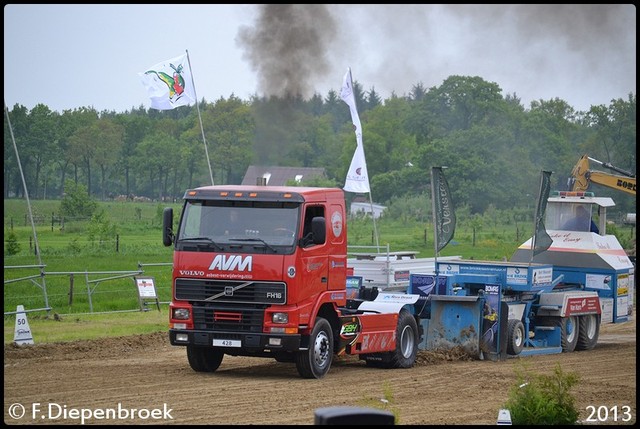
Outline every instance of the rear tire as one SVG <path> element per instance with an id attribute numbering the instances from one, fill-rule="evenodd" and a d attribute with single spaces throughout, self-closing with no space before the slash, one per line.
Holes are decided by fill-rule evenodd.
<path id="1" fill-rule="evenodd" d="M 192 369 L 197 372 L 215 372 L 219 367 L 223 359 L 224 354 L 221 350 L 213 348 L 189 345 L 187 347 L 187 353 L 188 361 Z"/>
<path id="2" fill-rule="evenodd" d="M 398 323 L 396 330 L 396 346 L 395 350 L 391 352 L 390 368 L 409 368 L 414 365 L 417 357 L 418 333 L 417 323 L 415 319 L 408 310 L 402 309 L 399 314 Z"/>
<path id="3" fill-rule="evenodd" d="M 364 355 L 360 358 L 365 360 L 368 367 L 377 368 L 409 368 L 414 365 L 417 357 L 418 347 L 418 331 L 417 324 L 415 319 L 408 310 L 402 309 L 399 314 L 396 332 L 396 346 L 394 350 L 386 352 L 381 352 Z"/>
<path id="4" fill-rule="evenodd" d="M 597 343 L 599 335 L 601 316 L 596 314 L 587 315 L 579 316 L 579 329 L 576 350 L 590 350 L 594 348 Z"/>
<path id="5" fill-rule="evenodd" d="M 302 378 L 314 378 L 318 379 L 324 377 L 329 370 L 332 362 L 333 354 L 333 334 L 331 326 L 325 318 L 318 317 L 315 324 L 310 337 L 308 350 L 305 350 L 297 352 L 295 358 L 297 370 Z"/>
<path id="6" fill-rule="evenodd" d="M 525 339 L 524 324 L 519 320 L 515 319 L 511 319 L 508 321 L 507 350 L 508 355 L 518 355 L 522 352 L 524 344 Z"/>

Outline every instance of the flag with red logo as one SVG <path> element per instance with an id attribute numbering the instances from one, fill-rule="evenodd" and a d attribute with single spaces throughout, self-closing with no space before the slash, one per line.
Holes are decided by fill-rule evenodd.
<path id="1" fill-rule="evenodd" d="M 187 54 L 186 54 L 161 62 L 151 67 L 147 70 L 139 74 L 143 85 L 146 89 L 151 101 L 151 108 L 159 110 L 170 110 L 180 106 L 190 105 L 196 101 L 195 91 L 194 87 Z"/>
<path id="2" fill-rule="evenodd" d="M 366 193 L 370 192 L 370 188 L 362 138 L 362 131 L 359 117 L 356 106 L 355 97 L 353 91 L 351 72 L 350 67 L 344 76 L 340 95 L 342 99 L 349 107 L 356 137 L 356 141 L 357 145 L 346 177 L 344 191 L 359 193 Z"/>

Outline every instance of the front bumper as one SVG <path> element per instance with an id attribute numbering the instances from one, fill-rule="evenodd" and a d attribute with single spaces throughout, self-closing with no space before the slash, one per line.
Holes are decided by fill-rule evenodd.
<path id="1" fill-rule="evenodd" d="M 260 356 L 265 356 L 270 355 L 275 352 L 295 352 L 301 350 L 302 335 L 297 334 L 291 335 L 256 333 L 244 333 L 216 332 L 196 330 L 188 330 L 170 329 L 169 334 L 170 344 L 176 346 L 186 346 L 191 345 L 224 349 L 225 353 L 235 355 Z M 219 340 L 225 340 L 240 341 L 240 347 L 225 347 L 213 346 L 214 339 Z M 177 334 L 186 334 L 187 341 L 179 341 L 175 338 Z M 280 345 L 273 345 L 269 340 L 275 338 L 280 339 Z"/>

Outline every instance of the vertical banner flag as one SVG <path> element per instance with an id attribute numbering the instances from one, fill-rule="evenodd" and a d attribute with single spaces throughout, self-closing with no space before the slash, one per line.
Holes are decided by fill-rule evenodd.
<path id="1" fill-rule="evenodd" d="M 341 98 L 349 107 L 356 137 L 357 145 L 346 177 L 344 189 L 346 191 L 358 193 L 366 193 L 370 192 L 370 188 L 362 138 L 362 131 L 359 117 L 356 106 L 355 98 L 352 85 L 351 71 L 349 67 L 343 79 L 343 84 L 341 90 Z"/>
<path id="2" fill-rule="evenodd" d="M 532 244 L 533 248 L 532 257 L 548 249 L 551 245 L 553 241 L 547 232 L 544 223 L 547 202 L 550 192 L 550 171 L 542 171 L 541 183 L 538 198 L 535 219 L 535 230 Z"/>
<path id="3" fill-rule="evenodd" d="M 454 236 L 456 221 L 456 217 L 454 212 L 454 208 L 449 189 L 442 167 L 432 167 L 432 194 L 434 210 L 436 241 L 436 252 L 438 252 L 446 246 Z"/>
<path id="4" fill-rule="evenodd" d="M 196 101 L 195 94 L 195 90 L 189 65 L 187 54 L 186 54 L 164 61 L 153 66 L 143 73 L 139 73 L 142 83 L 146 89 L 151 100 L 151 107 L 160 110 L 170 110 L 179 106 L 190 105 Z"/>

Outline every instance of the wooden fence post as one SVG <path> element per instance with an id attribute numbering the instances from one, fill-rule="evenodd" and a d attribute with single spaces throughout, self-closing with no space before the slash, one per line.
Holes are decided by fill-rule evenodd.
<path id="1" fill-rule="evenodd" d="M 74 278 L 74 274 L 72 273 L 70 273 L 70 279 L 69 298 L 69 306 L 71 306 L 73 301 L 73 296 Z"/>

